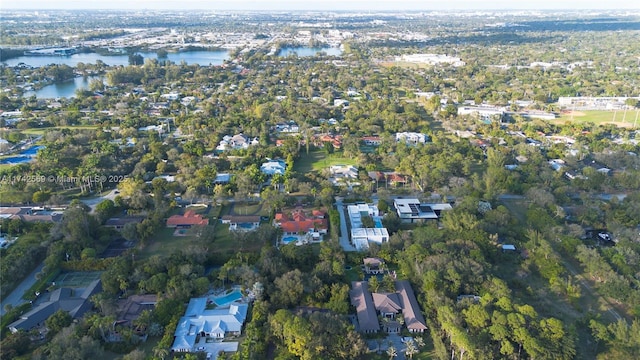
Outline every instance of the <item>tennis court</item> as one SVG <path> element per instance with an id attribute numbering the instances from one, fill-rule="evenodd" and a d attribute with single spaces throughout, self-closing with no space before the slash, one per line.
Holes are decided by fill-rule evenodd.
<path id="1" fill-rule="evenodd" d="M 95 280 L 100 279 L 102 272 L 98 271 L 93 271 L 89 272 L 71 272 L 61 273 L 54 281 L 56 288 L 65 287 L 84 287 L 88 285 Z"/>

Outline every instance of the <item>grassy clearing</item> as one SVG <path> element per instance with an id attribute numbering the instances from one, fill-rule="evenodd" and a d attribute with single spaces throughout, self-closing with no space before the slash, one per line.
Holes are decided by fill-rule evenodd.
<path id="1" fill-rule="evenodd" d="M 313 171 L 319 171 L 334 165 L 356 165 L 356 160 L 345 157 L 342 156 L 342 151 L 327 155 L 323 150 L 316 150 L 310 152 L 307 154 L 303 152 L 298 160 L 294 163 L 294 171 L 301 173 L 307 173 Z"/>
<path id="2" fill-rule="evenodd" d="M 213 242 L 208 242 L 200 238 L 188 229 L 185 236 L 173 236 L 175 229 L 167 228 L 163 228 L 158 230 L 154 237 L 154 241 L 143 249 L 140 253 L 139 258 L 146 259 L 152 256 L 157 255 L 163 257 L 167 257 L 174 253 L 179 252 L 192 245 L 203 246 L 209 249 L 209 253 L 225 256 L 229 256 L 236 252 L 259 252 L 265 242 L 252 236 L 240 236 L 236 237 L 233 233 L 229 231 L 229 225 L 213 222 L 214 229 L 215 233 Z"/>
<path id="3" fill-rule="evenodd" d="M 20 131 L 25 134 L 38 135 L 42 135 L 48 131 L 53 130 L 69 129 L 72 130 L 94 130 L 99 127 L 95 125 L 80 125 L 78 126 L 59 126 L 55 127 L 37 128 L 33 128 L 22 130 Z"/>
<path id="4" fill-rule="evenodd" d="M 509 211 L 515 218 L 524 224 L 526 221 L 526 215 L 529 205 L 528 200 L 524 199 L 501 199 L 500 201 Z"/>
<path id="5" fill-rule="evenodd" d="M 599 125 L 606 124 L 614 124 L 621 127 L 632 127 L 637 118 L 640 122 L 640 110 L 627 110 L 625 115 L 625 110 L 611 111 L 601 110 L 603 111 L 575 111 L 563 114 L 557 119 L 552 121 L 553 123 L 560 124 L 569 124 L 573 122 L 579 123 L 588 122 Z"/>
<path id="6" fill-rule="evenodd" d="M 252 203 L 234 203 L 230 210 L 230 215 L 252 215 L 265 216 L 269 216 L 269 210 L 263 207 L 261 203 L 254 204 Z"/>
<path id="7" fill-rule="evenodd" d="M 182 250 L 189 245 L 197 245 L 201 243 L 194 235 L 180 236 L 173 236 L 174 230 L 175 229 L 163 227 L 157 231 L 153 238 L 155 240 L 143 249 L 140 254 L 140 259 L 145 259 L 155 255 L 165 257 Z"/>

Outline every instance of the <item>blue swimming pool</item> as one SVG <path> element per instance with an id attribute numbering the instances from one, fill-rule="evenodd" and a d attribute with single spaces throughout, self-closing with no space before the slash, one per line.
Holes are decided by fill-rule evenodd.
<path id="1" fill-rule="evenodd" d="M 240 228 L 247 230 L 251 229 L 255 226 L 251 223 L 239 223 L 237 226 Z"/>
<path id="2" fill-rule="evenodd" d="M 297 241 L 297 237 L 291 236 L 287 237 L 284 237 L 282 240 L 283 243 L 286 244 L 291 243 L 289 242 Z"/>
<path id="3" fill-rule="evenodd" d="M 242 298 L 242 294 L 238 290 L 234 290 L 234 291 L 224 296 L 214 299 L 215 304 L 219 306 L 224 306 Z"/>
<path id="4" fill-rule="evenodd" d="M 0 160 L 0 164 L 15 164 L 26 163 L 34 160 L 37 153 L 40 149 L 44 148 L 44 146 L 33 146 L 21 152 L 15 156 L 5 158 Z"/>
<path id="5" fill-rule="evenodd" d="M 378 228 L 383 228 L 382 220 L 379 218 L 374 218 L 375 227 Z"/>

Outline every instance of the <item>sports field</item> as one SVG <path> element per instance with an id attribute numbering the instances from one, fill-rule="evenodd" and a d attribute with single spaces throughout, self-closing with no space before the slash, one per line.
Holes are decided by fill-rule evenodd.
<path id="1" fill-rule="evenodd" d="M 559 118 L 553 121 L 554 123 L 563 124 L 567 124 L 573 122 L 589 122 L 600 125 L 603 124 L 614 124 L 620 127 L 635 127 L 640 126 L 640 110 L 599 110 L 597 111 L 571 111 L 563 112 Z"/>
<path id="2" fill-rule="evenodd" d="M 56 288 L 64 287 L 79 288 L 84 287 L 88 285 L 95 280 L 100 279 L 102 272 L 98 271 L 90 271 L 88 272 L 69 272 L 61 273 L 54 281 Z"/>

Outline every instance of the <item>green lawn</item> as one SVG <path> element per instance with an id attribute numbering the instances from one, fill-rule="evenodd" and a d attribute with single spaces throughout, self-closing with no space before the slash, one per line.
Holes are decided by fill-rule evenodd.
<path id="1" fill-rule="evenodd" d="M 563 124 L 574 122 L 590 122 L 598 125 L 611 123 L 619 126 L 630 127 L 634 125 L 636 118 L 640 121 L 640 110 L 630 110 L 626 111 L 626 117 L 625 115 L 625 110 L 611 111 L 602 110 L 604 111 L 577 111 L 572 114 L 562 114 L 559 119 L 553 120 L 554 123 Z"/>
<path id="2" fill-rule="evenodd" d="M 187 229 L 187 236 L 173 236 L 175 230 L 170 228 L 162 228 L 157 231 L 153 238 L 153 242 L 144 248 L 140 253 L 139 258 L 146 259 L 152 256 L 156 255 L 167 257 L 182 250 L 191 245 L 202 245 L 208 248 L 210 253 L 218 254 L 223 256 L 230 256 L 234 253 L 239 251 L 244 252 L 258 252 L 265 243 L 250 234 L 243 237 L 236 237 L 233 233 L 229 231 L 229 224 L 216 223 L 214 220 L 210 226 L 215 226 L 214 230 L 215 234 L 213 242 L 208 243 L 196 236 L 191 234 Z"/>
<path id="3" fill-rule="evenodd" d="M 313 171 L 319 171 L 334 165 L 356 165 L 356 160 L 345 157 L 343 157 L 341 152 L 334 153 L 327 156 L 324 151 L 320 150 L 310 151 L 308 155 L 304 150 L 301 154 L 299 159 L 294 163 L 294 171 L 301 173 L 307 173 Z"/>
<path id="4" fill-rule="evenodd" d="M 175 229 L 163 227 L 164 228 L 159 229 L 153 237 L 153 241 L 140 252 L 140 258 L 145 259 L 154 255 L 169 256 L 174 253 L 178 252 L 187 246 L 195 244 L 200 244 L 200 241 L 194 236 L 172 236 Z"/>
<path id="5" fill-rule="evenodd" d="M 261 203 L 234 203 L 230 210 L 230 214 L 235 215 L 252 215 L 265 216 L 269 216 L 269 209 L 263 208 Z"/>
<path id="6" fill-rule="evenodd" d="M 95 125 L 79 125 L 77 126 L 61 126 L 41 128 L 33 128 L 21 130 L 22 133 L 36 135 L 42 135 L 46 132 L 50 130 L 70 129 L 73 130 L 94 130 L 99 127 Z"/>

